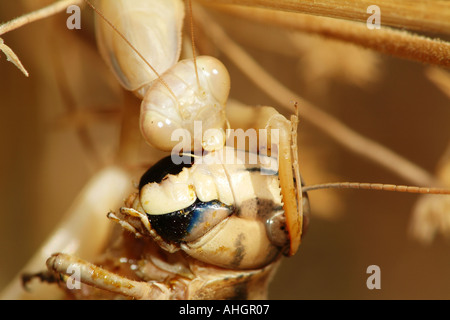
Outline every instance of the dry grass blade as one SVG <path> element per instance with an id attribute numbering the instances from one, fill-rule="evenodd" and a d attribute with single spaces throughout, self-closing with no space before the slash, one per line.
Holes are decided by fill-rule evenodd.
<path id="1" fill-rule="evenodd" d="M 29 75 L 28 71 L 25 69 L 20 60 L 10 47 L 9 47 L 5 44 L 4 43 L 3 39 L 0 38 L 0 51 L 1 51 L 5 54 L 8 61 L 12 62 L 15 66 L 21 70 L 24 75 L 28 77 Z"/>
<path id="2" fill-rule="evenodd" d="M 266 24 L 270 24 L 288 29 L 311 33 L 351 43 L 383 53 L 392 55 L 400 58 L 448 67 L 450 67 L 450 43 L 437 39 L 432 39 L 405 31 L 396 30 L 388 27 L 384 27 L 378 30 L 369 30 L 365 23 L 347 21 L 331 18 L 313 16 L 305 14 L 246 7 L 242 6 L 214 5 L 212 7 L 230 14 Z"/>
<path id="3" fill-rule="evenodd" d="M 436 32 L 450 34 L 450 6 L 448 1 L 442 1 L 436 0 L 430 1 L 422 0 L 418 1 L 406 0 L 379 0 L 376 4 L 381 8 L 382 24 L 385 25 L 415 30 Z M 370 0 L 349 0 L 345 1 L 337 0 L 322 0 L 318 1 L 312 0 L 225 0 L 200 0 L 200 2 L 207 4 L 235 4 L 279 10 L 323 16 L 358 21 L 366 21 L 369 16 L 366 11 L 368 7 L 375 3 Z"/>
<path id="4" fill-rule="evenodd" d="M 68 6 L 73 5 L 79 5 L 83 4 L 83 0 L 61 0 L 41 9 L 19 17 L 0 25 L 0 35 L 4 34 L 13 30 L 17 29 L 30 23 L 36 21 L 49 17 L 59 12 L 66 10 Z M 28 72 L 23 66 L 16 54 L 0 39 L 0 50 L 4 52 L 7 58 L 7 60 L 13 62 L 28 78 Z"/>
<path id="5" fill-rule="evenodd" d="M 35 21 L 49 17 L 59 12 L 65 11 L 69 5 L 81 5 L 85 2 L 82 0 L 61 0 L 39 10 L 34 11 L 24 15 L 0 25 L 0 35 L 11 31 L 21 27 Z"/>

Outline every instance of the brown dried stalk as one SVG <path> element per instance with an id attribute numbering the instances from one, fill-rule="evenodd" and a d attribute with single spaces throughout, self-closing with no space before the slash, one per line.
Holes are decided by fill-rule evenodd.
<path id="1" fill-rule="evenodd" d="M 450 5 L 448 1 L 432 0 L 379 0 L 375 2 L 371 0 L 198 0 L 202 3 L 207 4 L 235 4 L 301 13 L 305 13 L 328 17 L 346 19 L 356 21 L 367 21 L 368 17 L 367 10 L 368 6 L 376 4 L 381 8 L 382 25 L 398 27 L 415 30 L 437 32 L 439 33 L 450 34 Z"/>
<path id="2" fill-rule="evenodd" d="M 66 10 L 68 6 L 73 5 L 77 5 L 81 6 L 84 2 L 83 0 L 60 0 L 45 7 L 35 11 L 29 13 L 19 17 L 0 25 L 0 35 L 4 34 L 13 30 L 17 29 L 30 23 L 36 21 L 49 17 L 55 14 Z"/>
<path id="3" fill-rule="evenodd" d="M 5 23 L 0 25 L 0 36 L 6 33 L 19 28 L 28 24 L 32 22 L 40 20 L 51 16 L 62 11 L 66 10 L 68 6 L 73 5 L 82 5 L 84 0 L 61 0 L 41 9 L 34 11 L 9 21 Z M 23 66 L 20 60 L 11 48 L 6 45 L 0 37 L 0 51 L 4 52 L 7 58 L 7 60 L 13 62 L 28 78 L 28 72 Z"/>
<path id="4" fill-rule="evenodd" d="M 28 77 L 29 75 L 28 71 L 25 69 L 20 60 L 11 48 L 7 46 L 4 42 L 2 38 L 0 38 L 0 51 L 2 51 L 5 55 L 8 61 L 12 62 L 15 66 L 21 70 L 24 75 Z"/>
<path id="5" fill-rule="evenodd" d="M 339 40 L 351 43 L 383 53 L 392 55 L 400 58 L 443 66 L 450 67 L 450 43 L 439 39 L 432 39 L 405 31 L 396 30 L 388 27 L 383 27 L 377 30 L 369 30 L 364 23 L 348 21 L 331 18 L 312 16 L 312 15 L 239 6 L 221 5 L 213 5 L 212 8 L 250 20 L 294 30 L 310 33 L 318 34 L 325 37 Z"/>

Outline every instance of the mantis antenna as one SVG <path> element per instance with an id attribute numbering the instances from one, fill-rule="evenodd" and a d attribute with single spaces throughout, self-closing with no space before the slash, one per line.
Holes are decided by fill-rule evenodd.
<path id="1" fill-rule="evenodd" d="M 199 78 L 197 67 L 196 55 L 195 44 L 194 24 L 193 17 L 192 2 L 191 0 L 187 0 L 188 4 L 190 19 L 191 39 L 192 47 L 193 59 L 194 67 L 196 75 L 197 83 L 199 88 L 201 88 Z"/>

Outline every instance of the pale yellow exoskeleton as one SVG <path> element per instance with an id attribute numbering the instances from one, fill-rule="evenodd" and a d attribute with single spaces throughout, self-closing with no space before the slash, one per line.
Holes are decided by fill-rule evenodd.
<path id="1" fill-rule="evenodd" d="M 142 99 L 154 79 L 177 63 L 181 53 L 181 41 L 184 12 L 184 2 L 179 0 L 174 1 L 170 0 L 156 1 L 98 0 L 94 2 L 96 7 L 122 34 L 145 59 L 152 67 L 148 66 L 142 58 L 128 45 L 124 41 L 120 34 L 116 32 L 104 21 L 99 16 L 96 21 L 96 27 L 97 43 L 102 57 L 114 72 L 117 78 L 125 89 L 132 91 Z"/>
<path id="2" fill-rule="evenodd" d="M 224 129 L 226 125 L 225 105 L 228 97 L 230 86 L 230 78 L 224 65 L 218 59 L 208 56 L 201 56 L 196 59 L 196 64 L 192 59 L 181 61 L 163 74 L 162 78 L 165 84 L 159 81 L 155 81 L 146 94 L 141 106 L 140 124 L 143 137 L 152 145 L 160 150 L 171 151 L 179 142 L 179 135 L 187 135 L 191 143 L 185 147 L 194 150 L 198 150 L 202 148 L 208 150 L 220 149 L 225 142 Z M 204 133 L 212 128 L 218 133 L 210 139 Z M 201 122 L 201 128 L 195 128 L 197 121 L 197 127 Z M 198 73 L 194 72 L 197 65 Z"/>
<path id="3" fill-rule="evenodd" d="M 132 91 L 142 99 L 140 127 L 144 138 L 151 145 L 161 150 L 170 151 L 178 143 L 178 139 L 172 136 L 175 130 L 184 130 L 191 140 L 190 148 L 212 150 L 221 148 L 225 141 L 224 129 L 226 125 L 225 106 L 229 94 L 230 82 L 228 71 L 220 61 L 212 57 L 200 57 L 195 60 L 183 60 L 178 63 L 181 47 L 181 35 L 184 12 L 183 0 L 128 1 L 122 0 L 115 1 L 99 0 L 96 5 L 102 16 L 97 18 L 96 26 L 98 45 L 103 57 L 125 89 Z M 203 134 L 194 132 L 194 121 L 202 121 L 202 132 L 211 129 L 217 129 L 217 135 L 203 139 Z"/>

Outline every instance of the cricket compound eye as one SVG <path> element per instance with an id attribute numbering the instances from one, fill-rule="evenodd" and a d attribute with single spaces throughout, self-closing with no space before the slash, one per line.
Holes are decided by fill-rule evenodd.
<path id="1" fill-rule="evenodd" d="M 187 242 L 194 241 L 204 235 L 224 219 L 234 212 L 233 206 L 228 206 L 216 200 L 205 202 L 198 201 L 184 209 L 160 215 L 156 215 L 146 214 L 153 229 L 157 232 L 159 236 L 168 242 Z"/>

